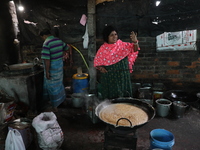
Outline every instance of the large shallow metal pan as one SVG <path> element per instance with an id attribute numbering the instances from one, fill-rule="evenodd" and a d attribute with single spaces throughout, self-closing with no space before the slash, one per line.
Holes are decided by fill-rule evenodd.
<path id="1" fill-rule="evenodd" d="M 13 71 L 18 70 L 22 70 L 31 69 L 35 67 L 37 64 L 38 66 L 39 60 L 36 56 L 36 58 L 34 58 L 33 63 L 22 63 L 14 64 L 10 65 L 4 64 L 3 69 L 6 70 L 11 70 L 9 71 L 15 70 Z"/>
<path id="2" fill-rule="evenodd" d="M 18 63 L 20 64 L 6 65 L 5 63 L 4 68 L 6 70 L 21 70 L 33 68 L 35 65 L 32 63 Z"/>
<path id="3" fill-rule="evenodd" d="M 96 117 L 97 116 L 98 116 L 100 120 L 101 120 L 107 124 L 113 127 L 120 129 L 120 130 L 129 129 L 131 128 L 132 129 L 134 128 L 135 129 L 140 127 L 144 125 L 154 118 L 155 114 L 155 110 L 153 106 L 145 102 L 141 101 L 137 99 L 131 98 L 116 98 L 118 99 L 106 100 L 102 102 L 98 105 L 97 106 L 95 110 Z M 100 114 L 101 110 L 102 110 L 106 107 L 110 105 L 112 105 L 116 103 L 128 103 L 139 108 L 143 110 L 147 113 L 148 117 L 148 121 L 142 124 L 136 125 L 134 126 L 130 124 L 130 126 L 121 126 L 117 124 L 117 121 L 116 124 L 111 124 L 107 122 L 106 122 L 100 118 Z"/>

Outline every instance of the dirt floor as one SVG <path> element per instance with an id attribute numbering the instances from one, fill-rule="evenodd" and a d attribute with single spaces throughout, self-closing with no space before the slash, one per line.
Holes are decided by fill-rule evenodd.
<path id="1" fill-rule="evenodd" d="M 104 147 L 105 138 L 104 135 L 105 130 L 108 125 L 101 121 L 96 118 L 93 122 L 86 112 L 84 108 L 75 108 L 72 104 L 71 99 L 69 99 L 58 108 L 58 112 L 55 112 L 56 117 L 59 124 L 64 134 L 64 140 L 59 150 L 105 150 L 105 148 L 108 150 L 125 150 L 129 149 L 124 147 L 126 146 L 119 147 L 119 143 L 117 141 L 114 147 L 110 146 Z M 174 150 L 200 150 L 200 145 L 198 141 L 200 137 L 200 107 L 196 105 L 196 108 L 192 107 L 188 107 L 183 117 L 178 119 L 174 118 L 172 110 L 167 117 L 160 117 L 155 114 L 155 117 L 146 124 L 136 130 L 136 138 L 137 136 L 136 149 L 132 147 L 132 150 L 150 150 L 150 132 L 155 129 L 164 129 L 170 131 L 174 136 L 175 144 L 170 147 Z M 32 126 L 32 133 L 33 139 L 31 145 L 26 150 L 43 150 L 39 146 L 38 141 L 37 134 Z M 1 126 L 0 146 L 0 150 L 4 150 L 4 147 L 7 130 L 7 126 Z"/>
<path id="2" fill-rule="evenodd" d="M 99 120 L 94 123 L 90 119 L 83 108 L 73 108 L 69 101 L 59 107 L 59 111 L 56 114 L 58 122 L 62 129 L 64 133 L 64 141 L 59 150 L 104 150 L 104 132 L 107 125 Z M 158 117 L 157 115 L 149 122 L 140 128 L 137 129 L 137 141 L 136 150 L 150 150 L 150 132 L 155 129 L 165 129 L 169 131 L 174 135 L 175 139 L 175 143 L 172 147 L 173 150 L 200 150 L 200 144 L 197 142 L 200 137 L 200 110 L 192 107 L 189 107 L 186 111 L 183 117 L 178 119 L 174 118 L 172 113 L 172 111 L 168 117 Z M 37 140 L 35 137 L 35 142 L 27 150 L 35 150 L 40 149 L 37 144 Z M 117 142 L 115 147 L 107 147 L 107 149 L 118 150 L 128 150 L 124 148 L 117 147 Z"/>

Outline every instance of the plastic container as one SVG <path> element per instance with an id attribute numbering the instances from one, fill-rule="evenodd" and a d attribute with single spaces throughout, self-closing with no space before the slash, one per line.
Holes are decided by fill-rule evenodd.
<path id="1" fill-rule="evenodd" d="M 153 105 L 156 106 L 156 100 L 159 99 L 163 98 L 163 92 L 161 91 L 154 91 L 153 94 Z"/>
<path id="2" fill-rule="evenodd" d="M 167 130 L 163 129 L 155 129 L 151 131 L 150 134 L 150 145 L 151 149 L 158 149 L 156 148 L 160 149 L 167 150 L 172 150 L 172 148 L 175 143 L 175 139 L 173 134 Z"/>
<path id="3" fill-rule="evenodd" d="M 73 93 L 87 93 L 88 89 L 88 74 L 84 73 L 82 74 L 74 74 L 72 78 L 73 78 Z"/>
<path id="4" fill-rule="evenodd" d="M 163 92 L 159 91 L 154 91 L 153 94 L 153 99 L 155 100 L 159 99 L 163 97 Z"/>
<path id="5" fill-rule="evenodd" d="M 169 115 L 167 114 L 169 114 L 172 103 L 170 100 L 164 99 L 157 99 L 156 102 L 156 111 L 157 115 L 161 117 L 165 117 Z"/>

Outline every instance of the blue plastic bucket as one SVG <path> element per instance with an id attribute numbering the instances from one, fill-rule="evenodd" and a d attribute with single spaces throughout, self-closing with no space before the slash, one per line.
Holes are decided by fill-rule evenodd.
<path id="1" fill-rule="evenodd" d="M 88 74 L 81 74 L 83 75 L 74 74 L 73 77 L 73 93 L 86 93 L 88 89 Z"/>
<path id="2" fill-rule="evenodd" d="M 151 149 L 159 148 L 165 150 L 172 150 L 172 146 L 173 146 L 175 142 L 174 135 L 170 132 L 164 129 L 155 129 L 151 131 L 150 134 L 150 143 Z"/>

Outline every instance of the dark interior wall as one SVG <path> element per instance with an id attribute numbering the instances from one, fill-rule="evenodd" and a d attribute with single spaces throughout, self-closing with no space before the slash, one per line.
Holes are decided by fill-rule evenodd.
<path id="1" fill-rule="evenodd" d="M 123 1 L 125 2 L 116 2 L 102 3 L 97 5 L 97 38 L 102 38 L 101 35 L 101 33 L 105 25 L 114 25 L 119 30 L 120 34 L 120 38 L 127 38 L 127 37 L 131 30 L 138 31 L 138 24 L 137 17 L 136 15 L 138 10 L 139 2 L 127 1 Z"/>
<path id="2" fill-rule="evenodd" d="M 67 1 L 63 0 L 56 1 L 36 0 L 37 1 L 27 0 L 25 1 L 21 0 L 22 4 L 26 7 L 24 12 L 18 12 L 20 30 L 20 34 L 23 58 L 23 61 L 28 61 L 28 62 L 32 61 L 34 57 L 40 58 L 40 54 L 43 42 L 38 33 L 45 28 L 49 28 L 54 36 L 58 36 L 61 39 L 68 44 L 75 46 L 76 50 L 72 47 L 72 53 L 73 57 L 71 65 L 67 63 L 65 68 L 65 74 L 66 84 L 70 84 L 72 77 L 72 75 L 76 73 L 78 67 L 82 67 L 83 71 L 87 73 L 88 71 L 84 62 L 84 61 L 79 52 L 83 55 L 85 60 L 87 61 L 87 54 L 88 50 L 83 48 L 83 36 L 85 32 L 86 27 L 80 24 L 80 20 L 83 14 L 87 15 L 87 0 L 71 0 Z M 16 4 L 20 3 L 16 0 Z M 24 20 L 28 21 L 26 24 Z"/>
<path id="3" fill-rule="evenodd" d="M 101 3 L 96 6 L 96 33 L 97 39 L 101 38 L 101 34 L 104 26 L 109 24 L 113 24 L 117 27 L 120 32 L 120 38 L 127 38 L 127 34 L 133 30 L 138 32 L 138 36 L 143 37 L 154 37 L 165 32 L 178 31 L 190 29 L 199 28 L 200 13 L 199 12 L 200 4 L 198 0 L 184 0 L 186 1 L 172 0 L 162 1 L 158 8 L 155 5 L 155 0 L 116 0 L 114 1 Z M 21 0 L 22 4 L 26 7 L 24 12 L 18 12 L 20 23 L 21 31 L 21 40 L 22 44 L 35 44 L 41 45 L 41 39 L 37 35 L 39 30 L 46 28 L 51 28 L 54 33 L 54 26 L 59 26 L 59 37 L 65 41 L 69 43 L 73 43 L 82 42 L 82 37 L 85 31 L 85 26 L 82 26 L 79 22 L 83 13 L 87 15 L 87 1 L 69 0 L 68 1 L 62 0 L 55 1 L 51 0 L 38 0 L 34 1 L 30 0 Z M 25 24 L 23 19 L 30 21 L 30 24 Z M 152 21 L 157 21 L 159 24 L 153 24 Z M 36 27 L 31 23 L 36 23 Z M 15 0 L 17 5 L 18 1 L 19 0 Z"/>
<path id="4" fill-rule="evenodd" d="M 80 20 L 83 14 L 87 14 L 87 0 L 78 1 L 80 0 L 70 0 L 66 2 L 62 0 L 56 1 L 48 1 L 44 0 L 38 1 L 26 0 L 28 1 L 21 1 L 25 8 L 24 12 L 18 12 L 19 21 L 20 29 L 20 34 L 23 57 L 23 61 L 32 61 L 34 57 L 40 58 L 41 49 L 43 42 L 39 35 L 39 31 L 45 28 L 49 28 L 54 36 L 58 36 L 61 39 L 68 44 L 71 44 L 77 48 L 84 56 L 87 61 L 87 49 L 83 49 L 83 36 L 85 32 L 86 27 L 80 24 Z M 76 68 L 82 66 L 85 73 L 87 70 L 84 64 L 83 60 L 78 52 L 73 48 L 73 65 L 70 69 L 70 76 L 76 72 Z M 24 20 L 28 21 L 28 23 L 25 23 Z M 16 0 L 16 4 L 19 2 Z M 69 71 L 66 72 L 69 74 Z"/>
<path id="5" fill-rule="evenodd" d="M 192 4 L 190 4 L 190 0 L 181 1 L 177 0 L 169 0 L 164 3 L 161 3 L 161 7 L 155 7 L 154 0 L 116 0 L 112 2 L 106 2 L 96 5 L 96 14 L 97 30 L 96 34 L 97 38 L 97 50 L 102 43 L 103 43 L 101 34 L 104 26 L 107 24 L 113 24 L 119 29 L 119 37 L 123 40 L 129 38 L 129 33 L 133 30 L 137 32 L 139 37 L 141 49 L 138 59 L 135 64 L 135 70 L 133 74 L 133 82 L 158 82 L 163 81 L 179 85 L 185 85 L 182 83 L 199 83 L 199 68 L 198 64 L 199 50 L 188 52 L 169 52 L 157 53 L 155 46 L 155 38 L 157 35 L 167 31 L 178 31 L 188 29 L 197 29 L 199 25 L 199 13 L 193 13 L 198 11 L 198 0 L 192 0 Z M 30 55 L 34 55 L 36 48 L 38 55 L 43 42 L 38 35 L 39 30 L 48 27 L 64 41 L 77 47 L 84 56 L 87 62 L 88 56 L 88 50 L 83 48 L 83 41 L 82 37 L 85 32 L 85 26 L 81 25 L 79 22 L 83 13 L 87 15 L 87 1 L 71 0 L 66 1 L 66 0 L 53 1 L 39 0 L 34 1 L 30 0 L 21 0 L 23 3 L 28 5 L 23 13 L 18 12 L 19 22 L 20 20 L 21 43 L 25 50 L 31 47 L 33 53 Z M 73 48 L 73 63 L 71 68 L 66 71 L 69 78 L 76 72 L 77 67 L 83 67 L 83 72 L 87 72 L 87 69 L 79 53 Z M 156 19 L 160 23 L 156 25 L 151 22 Z M 24 20 L 27 20 L 31 23 L 24 23 Z"/>
<path id="6" fill-rule="evenodd" d="M 6 64 L 10 64 L 17 63 L 18 59 L 18 53 L 16 48 L 14 44 L 13 45 L 14 39 L 15 37 L 14 32 L 11 15 L 10 15 L 9 11 L 9 7 L 8 2 L 7 0 L 4 0 L 0 1 L 0 36 L 0 51 L 1 55 L 0 64 L 0 70 L 4 69 L 3 68 L 3 64 L 8 63 Z"/>
<path id="7" fill-rule="evenodd" d="M 149 83 L 153 85 L 155 83 L 163 83 L 168 90 L 183 90 L 191 92 L 199 92 L 200 86 L 200 43 L 197 39 L 197 50 L 191 51 L 170 51 L 156 52 L 156 37 L 138 37 L 139 42 L 141 50 L 140 51 L 137 59 L 133 67 L 133 73 L 131 73 L 131 77 L 132 83 L 139 83 L 144 84 Z M 103 41 L 98 41 L 96 45 L 101 45 Z M 123 39 L 123 41 L 131 41 L 128 39 Z M 98 78 L 100 77 L 98 73 Z"/>
<path id="8" fill-rule="evenodd" d="M 87 15 L 87 1 L 70 0 L 66 2 L 66 1 L 59 0 L 59 2 L 52 1 L 48 1 L 48 4 L 45 0 L 39 1 L 31 1 L 29 0 L 25 1 L 21 1 L 26 7 L 23 13 L 18 11 L 19 20 L 21 33 L 20 34 L 21 39 L 22 51 L 29 51 L 27 45 L 33 45 L 37 50 L 29 50 L 32 51 L 38 52 L 38 47 L 41 48 L 43 42 L 38 35 L 39 31 L 44 28 L 50 28 L 54 34 L 58 33 L 59 37 L 67 43 L 75 46 L 83 53 L 87 62 L 87 49 L 83 49 L 83 36 L 85 32 L 85 26 L 81 25 L 79 22 L 83 13 Z M 119 30 L 121 39 L 129 37 L 129 33 L 133 30 L 137 32 L 139 36 L 145 35 L 148 36 L 149 34 L 149 18 L 140 18 L 148 13 L 149 5 L 149 0 L 125 0 L 123 1 L 117 0 L 113 2 L 107 2 L 96 5 L 96 9 L 97 33 L 96 31 L 97 40 L 101 40 L 102 36 L 101 34 L 103 29 L 106 24 L 112 24 L 116 26 Z M 77 51 L 73 49 L 73 62 L 74 68 L 80 67 L 81 65 L 85 73 L 87 70 L 82 59 Z M 24 20 L 27 20 L 31 23 L 24 23 Z M 27 57 L 23 59 L 27 62 Z M 55 25 L 58 28 L 54 28 Z M 97 44 L 97 49 L 99 46 Z M 32 60 L 32 58 L 29 60 L 28 61 Z"/>
<path id="9" fill-rule="evenodd" d="M 130 75 L 132 75 L 132 82 L 137 83 L 164 83 L 169 89 L 178 88 L 176 89 L 198 90 L 200 81 L 199 74 L 199 45 L 198 47 L 197 51 L 185 51 L 163 52 L 156 52 L 156 36 L 165 32 L 169 32 L 180 31 L 190 29 L 198 29 L 199 25 L 198 23 L 199 19 L 194 19 L 199 17 L 199 15 L 194 13 L 195 11 L 199 11 L 199 2 L 193 0 L 191 5 L 190 1 L 183 1 L 175 0 L 161 1 L 160 7 L 156 7 L 153 0 L 131 1 L 118 1 L 101 4 L 97 5 L 97 28 L 99 29 L 97 32 L 99 36 L 105 24 L 114 24 L 119 30 L 119 35 L 121 39 L 128 41 L 129 33 L 132 30 L 137 31 L 139 38 L 141 50 L 139 54 L 138 58 L 134 66 L 134 72 Z M 158 21 L 158 24 L 153 24 L 152 21 Z M 197 40 L 197 46 L 199 44 L 199 40 Z M 102 43 L 98 42 L 98 46 Z M 116 10 L 114 9 L 119 8 Z"/>
<path id="10" fill-rule="evenodd" d="M 198 28 L 199 24 L 198 21 L 200 16 L 198 12 L 200 7 L 199 1 L 197 0 L 188 0 L 182 1 L 176 0 L 172 0 L 162 1 L 158 8 L 155 5 L 155 0 L 116 0 L 114 1 L 101 3 L 96 6 L 96 33 L 97 39 L 102 39 L 101 34 L 104 26 L 108 24 L 114 24 L 118 29 L 120 33 L 120 38 L 127 38 L 128 34 L 133 30 L 138 32 L 138 36 L 143 37 L 154 37 L 164 32 L 177 31 Z M 37 45 L 41 46 L 42 42 L 38 35 L 38 31 L 44 28 L 51 28 L 54 33 L 54 26 L 58 26 L 59 37 L 68 43 L 77 43 L 83 41 L 82 37 L 85 31 L 85 26 L 82 26 L 79 22 L 83 13 L 87 15 L 87 0 L 78 1 L 80 0 L 67 0 L 69 1 L 61 0 L 56 1 L 50 0 L 21 0 L 21 2 L 25 7 L 25 12 L 18 12 L 20 23 L 21 31 L 21 44 Z M 152 21 L 156 21 L 160 22 L 157 25 L 152 23 Z M 24 19 L 30 21 L 31 23 L 24 23 Z M 20 0 L 15 0 L 16 4 L 18 4 Z M 35 27 L 32 23 L 36 23 Z"/>
<path id="11" fill-rule="evenodd" d="M 117 0 L 113 2 L 107 2 L 98 4 L 96 8 L 98 10 L 96 11 L 97 17 L 97 38 L 102 38 L 101 33 L 105 25 L 114 25 L 118 29 L 120 34 L 120 38 L 126 38 L 130 35 L 127 35 L 132 31 L 138 32 L 138 36 L 150 36 L 151 32 L 150 30 L 151 26 L 150 18 L 148 15 L 148 13 L 150 5 L 150 0 L 128 0 L 120 1 L 122 0 Z"/>
<path id="12" fill-rule="evenodd" d="M 169 90 L 176 89 L 189 91 L 193 92 L 194 91 L 198 92 L 200 87 L 200 56 L 199 41 L 197 41 L 197 47 L 198 47 L 196 51 L 169 51 L 157 52 L 156 49 L 156 38 L 152 37 L 141 37 L 140 39 L 139 37 L 140 43 L 141 51 L 139 52 L 138 59 L 137 59 L 133 68 L 134 70 L 132 74 L 132 79 L 133 83 L 164 83 L 164 84 Z"/>
<path id="13" fill-rule="evenodd" d="M 36 45 L 41 46 L 42 42 L 42 41 L 38 35 L 39 31 L 40 31 L 45 28 L 49 28 L 52 32 L 54 35 L 58 36 L 63 40 L 68 43 L 74 43 L 82 41 L 82 37 L 84 33 L 85 29 L 85 27 L 79 23 L 79 22 L 81 18 L 82 14 L 87 14 L 87 1 L 85 0 L 81 1 L 75 0 L 65 1 L 61 0 L 57 1 L 45 1 L 47 0 L 37 1 L 28 0 L 26 1 L 22 1 L 25 7 L 25 11 L 23 12 L 19 12 L 18 10 L 18 14 L 20 19 L 20 25 L 22 32 L 21 31 L 22 38 L 21 40 L 22 44 L 27 45 Z M 25 19 L 31 23 L 24 23 Z"/>
<path id="14" fill-rule="evenodd" d="M 159 23 L 156 26 L 155 24 L 151 26 L 151 31 L 155 31 L 150 33 L 153 37 L 164 32 L 171 32 L 178 31 L 195 29 L 199 29 L 200 19 L 200 4 L 198 0 L 165 0 L 160 3 L 159 7 L 156 7 L 154 2 L 156 1 L 152 0 L 151 1 L 148 16 L 150 16 L 151 21 L 155 21 Z"/>

